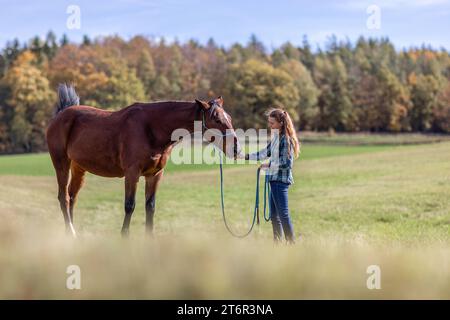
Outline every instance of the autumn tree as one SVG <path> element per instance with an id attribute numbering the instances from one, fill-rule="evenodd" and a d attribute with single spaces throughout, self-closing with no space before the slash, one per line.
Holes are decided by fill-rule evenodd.
<path id="1" fill-rule="evenodd" d="M 400 131 L 410 131 L 410 124 L 408 120 L 408 113 L 411 105 L 409 97 L 409 93 L 407 89 L 387 67 L 381 67 L 377 75 L 378 77 L 379 92 L 378 99 L 378 118 L 372 126 L 377 131 L 384 131 L 384 130 L 397 132 Z"/>
<path id="2" fill-rule="evenodd" d="M 145 92 L 142 83 L 137 76 L 135 69 L 131 68 L 112 51 L 99 45 L 94 45 L 79 47 L 75 45 L 66 45 L 58 51 L 58 53 L 52 61 L 49 69 L 52 86 L 56 88 L 57 84 L 67 82 L 75 85 L 83 103 L 86 104 L 112 110 L 124 107 L 136 101 L 145 101 Z"/>
<path id="3" fill-rule="evenodd" d="M 299 128 L 304 129 L 315 129 L 317 126 L 317 118 L 319 115 L 319 109 L 317 105 L 318 95 L 319 97 L 319 91 L 314 82 L 310 73 L 300 61 L 292 59 L 292 58 L 282 63 L 279 68 L 289 74 L 292 78 L 300 96 L 299 102 L 296 109 L 299 117 Z"/>
<path id="4" fill-rule="evenodd" d="M 342 61 L 338 56 L 332 57 L 317 57 L 315 61 L 314 70 L 314 79 L 320 91 L 318 99 L 319 117 L 318 129 L 325 130 L 334 129 L 340 131 L 351 131 L 354 125 L 354 115 L 352 112 L 352 105 L 347 84 L 347 72 Z"/>
<path id="5" fill-rule="evenodd" d="M 41 71 L 36 67 L 37 59 L 35 55 L 29 51 L 25 51 L 16 60 L 3 79 L 1 84 L 7 89 L 6 106 L 7 104 L 6 114 L 10 121 L 9 128 L 11 145 L 14 151 L 24 151 L 28 152 L 41 150 L 45 148 L 45 131 L 47 124 L 51 117 L 55 96 L 54 92 L 50 89 L 49 82 L 43 75 Z"/>
<path id="6" fill-rule="evenodd" d="M 431 75 L 418 75 L 413 74 L 410 76 L 411 88 L 411 99 L 412 107 L 410 117 L 411 128 L 415 131 L 427 131 L 431 129 L 433 124 L 434 111 L 438 108 L 439 99 L 438 98 L 442 86 L 438 78 L 434 77 Z"/>
<path id="7" fill-rule="evenodd" d="M 439 132 L 450 133 L 450 83 L 448 80 L 445 85 L 438 95 L 437 103 L 433 110 L 433 130 Z"/>
<path id="8" fill-rule="evenodd" d="M 136 65 L 136 74 L 142 83 L 144 88 L 147 102 L 151 100 L 153 91 L 155 90 L 156 73 L 154 65 L 153 60 L 150 54 L 147 50 L 142 50 Z"/>
<path id="9" fill-rule="evenodd" d="M 228 102 L 232 109 L 233 114 L 237 124 L 246 128 L 254 127 L 259 128 L 265 127 L 266 123 L 264 112 L 270 107 L 276 105 L 284 107 L 290 114 L 294 121 L 298 120 L 297 106 L 299 105 L 300 99 L 299 93 L 293 78 L 289 74 L 282 70 L 277 69 L 266 63 L 256 60 L 249 60 L 242 65 L 235 65 L 231 67 L 228 77 L 228 81 L 229 87 L 227 91 L 229 97 Z"/>

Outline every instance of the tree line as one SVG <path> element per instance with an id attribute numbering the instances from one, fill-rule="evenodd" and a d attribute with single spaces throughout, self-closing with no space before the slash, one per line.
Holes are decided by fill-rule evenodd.
<path id="1" fill-rule="evenodd" d="M 157 41 L 143 36 L 136 36 L 128 40 L 115 36 L 92 39 L 86 36 L 81 43 L 71 43 L 66 35 L 58 40 L 52 31 L 43 39 L 36 37 L 24 44 L 16 40 L 7 43 L 0 54 L 0 153 L 45 151 L 45 129 L 52 116 L 57 84 L 66 82 L 74 84 L 83 104 L 111 110 L 117 110 L 138 101 L 206 99 L 220 95 L 224 96 L 226 108 L 233 117 L 234 126 L 240 128 L 265 127 L 264 111 L 271 105 L 280 105 L 290 112 L 298 130 L 353 132 L 433 132 L 450 133 L 450 56 L 448 51 L 424 46 L 397 51 L 388 38 L 360 38 L 354 43 L 330 38 L 324 48 L 312 49 L 306 37 L 298 47 L 288 42 L 269 51 L 254 34 L 245 45 L 237 43 L 226 48 L 211 39 L 205 44 L 192 40 L 182 43 L 176 41 L 169 43 L 162 39 Z"/>

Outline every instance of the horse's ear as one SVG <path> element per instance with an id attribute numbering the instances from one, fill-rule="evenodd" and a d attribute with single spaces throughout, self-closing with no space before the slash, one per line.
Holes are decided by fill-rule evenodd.
<path id="1" fill-rule="evenodd" d="M 223 105 L 224 101 L 222 96 L 220 96 L 216 98 L 217 103 L 221 106 L 219 107 L 223 107 Z"/>
<path id="2" fill-rule="evenodd" d="M 207 110 L 210 108 L 210 105 L 207 103 L 201 100 L 195 99 L 195 102 L 204 109 Z"/>

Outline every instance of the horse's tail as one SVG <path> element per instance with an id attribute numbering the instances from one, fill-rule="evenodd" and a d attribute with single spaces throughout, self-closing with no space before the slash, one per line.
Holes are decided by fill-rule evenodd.
<path id="1" fill-rule="evenodd" d="M 79 97 L 76 92 L 73 86 L 71 85 L 63 84 L 59 84 L 57 92 L 58 94 L 58 99 L 56 104 L 54 113 L 55 115 L 67 108 L 71 106 L 78 105 L 79 105 Z"/>

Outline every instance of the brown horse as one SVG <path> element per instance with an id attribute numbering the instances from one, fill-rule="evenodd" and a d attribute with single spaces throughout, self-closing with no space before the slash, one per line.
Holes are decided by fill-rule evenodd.
<path id="1" fill-rule="evenodd" d="M 230 157 L 236 158 L 240 148 L 231 123 L 231 117 L 223 110 L 223 99 L 219 97 L 208 102 L 197 100 L 195 102 L 171 101 L 148 103 L 135 103 L 118 111 L 107 111 L 88 106 L 79 105 L 79 99 L 73 87 L 61 84 L 58 89 L 58 100 L 55 110 L 55 115 L 48 127 L 46 136 L 49 151 L 56 173 L 59 190 L 58 196 L 66 227 L 66 231 L 76 236 L 73 224 L 73 212 L 78 193 L 83 184 L 85 172 L 105 177 L 125 177 L 125 197 L 124 202 L 125 214 L 121 235 L 128 236 L 130 220 L 135 206 L 135 193 L 140 175 L 145 177 L 146 230 L 151 234 L 153 229 L 153 219 L 155 211 L 155 195 L 172 149 L 177 141 L 172 141 L 171 137 L 174 130 L 182 128 L 194 134 L 194 121 L 202 121 L 202 128 L 213 128 L 219 130 L 225 137 L 225 132 L 232 132 L 233 149 L 226 145 L 230 139 L 224 139 L 220 146 L 224 150 L 234 150 L 226 153 Z"/>

